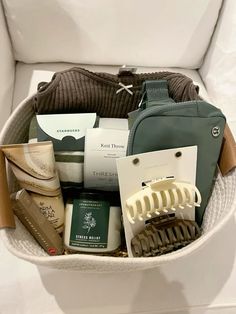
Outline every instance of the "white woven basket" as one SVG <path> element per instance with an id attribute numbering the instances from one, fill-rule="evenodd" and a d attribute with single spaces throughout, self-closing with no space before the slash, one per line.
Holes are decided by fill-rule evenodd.
<path id="1" fill-rule="evenodd" d="M 203 234 L 200 238 L 181 250 L 161 256 L 145 258 L 132 258 L 108 257 L 80 254 L 57 256 L 48 256 L 46 252 L 41 248 L 20 222 L 16 219 L 16 230 L 6 229 L 1 230 L 1 234 L 3 241 L 10 252 L 19 257 L 35 264 L 46 266 L 57 269 L 76 270 L 83 272 L 112 272 L 138 270 L 151 268 L 168 263 L 177 259 L 183 259 L 188 255 L 197 252 L 202 246 L 214 241 L 214 235 L 219 232 L 225 227 L 228 220 L 232 219 L 236 205 L 236 169 L 223 178 L 219 175 L 216 181 L 211 198 L 204 216 L 203 227 Z M 29 123 L 34 113 L 32 105 L 33 97 L 25 100 L 21 103 L 10 117 L 0 135 L 0 143 L 3 144 L 27 142 Z M 11 192 L 16 191 L 17 185 L 15 180 L 9 171 L 8 181 Z"/>

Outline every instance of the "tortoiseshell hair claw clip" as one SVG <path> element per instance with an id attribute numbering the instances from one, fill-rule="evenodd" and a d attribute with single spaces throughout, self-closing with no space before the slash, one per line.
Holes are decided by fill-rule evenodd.
<path id="1" fill-rule="evenodd" d="M 184 219 L 176 219 L 175 214 L 171 214 L 154 218 L 149 221 L 144 230 L 135 236 L 131 241 L 131 246 L 132 252 L 134 257 L 144 257 L 157 256 L 171 252 L 186 246 L 201 236 L 201 231 L 199 227 L 195 221 L 188 220 Z"/>

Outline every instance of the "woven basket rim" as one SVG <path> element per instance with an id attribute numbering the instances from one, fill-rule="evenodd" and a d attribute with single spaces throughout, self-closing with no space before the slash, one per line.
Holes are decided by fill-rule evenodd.
<path id="1" fill-rule="evenodd" d="M 105 263 L 114 264 L 114 267 L 118 265 L 124 266 L 124 272 L 125 270 L 125 266 L 130 266 L 134 268 L 134 270 L 141 269 L 147 269 L 159 266 L 170 262 L 180 258 L 186 257 L 200 249 L 205 244 L 227 223 L 234 213 L 236 205 L 236 194 L 234 194 L 232 201 L 231 207 L 222 219 L 221 219 L 208 231 L 201 236 L 201 237 L 182 249 L 168 254 L 154 257 L 130 258 L 103 256 L 84 254 L 76 254 L 56 256 L 35 256 L 21 252 L 14 247 L 11 243 L 10 238 L 11 233 L 15 231 L 12 229 L 4 229 L 0 230 L 0 235 L 6 248 L 14 255 L 31 263 L 46 266 L 50 266 L 50 264 L 55 264 L 55 262 L 59 264 L 65 261 L 80 261 L 87 262 L 96 266 L 102 265 Z M 6 134 L 11 127 L 11 124 L 24 107 L 35 97 L 35 93 L 22 101 L 13 112 L 11 116 L 10 116 L 0 134 L 0 143 L 2 143 Z M 236 176 L 236 169 L 231 172 L 231 175 Z"/>
<path id="2" fill-rule="evenodd" d="M 145 268 L 150 268 L 153 266 L 158 266 L 166 263 L 191 254 L 195 252 L 202 247 L 202 245 L 211 239 L 229 220 L 234 213 L 236 205 L 236 195 L 235 193 L 231 208 L 225 216 L 210 230 L 192 243 L 182 249 L 165 255 L 153 257 L 131 258 L 116 257 L 91 255 L 85 254 L 77 254 L 54 256 L 32 256 L 21 252 L 13 247 L 10 242 L 8 238 L 9 232 L 15 232 L 11 229 L 4 229 L 0 230 L 0 234 L 7 249 L 14 255 L 22 259 L 26 260 L 35 264 L 46 265 L 47 267 L 50 262 L 69 260 L 72 261 L 77 261 L 81 260 L 91 262 L 98 264 L 102 264 L 105 262 L 111 262 L 116 264 L 131 265 L 136 266 L 145 264 Z M 235 177 L 236 175 L 236 170 L 233 170 Z"/>

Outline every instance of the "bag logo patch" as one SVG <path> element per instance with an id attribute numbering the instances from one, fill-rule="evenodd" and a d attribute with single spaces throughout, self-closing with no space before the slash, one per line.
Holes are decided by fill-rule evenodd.
<path id="1" fill-rule="evenodd" d="M 213 126 L 211 133 L 212 131 L 212 136 L 214 137 L 218 137 L 220 134 L 220 127 L 219 126 L 215 126 L 214 128 Z"/>

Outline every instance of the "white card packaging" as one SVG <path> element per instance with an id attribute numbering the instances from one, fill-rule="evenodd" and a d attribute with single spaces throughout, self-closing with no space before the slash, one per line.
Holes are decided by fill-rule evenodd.
<path id="1" fill-rule="evenodd" d="M 134 224 L 130 223 L 127 215 L 126 206 L 126 201 L 137 192 L 141 191 L 143 187 L 143 183 L 153 180 L 160 179 L 164 177 L 174 176 L 177 181 L 184 181 L 195 185 L 196 176 L 197 154 L 197 146 L 193 146 L 189 147 L 185 147 L 152 152 L 129 156 L 127 157 L 116 159 L 119 182 L 121 200 L 126 242 L 129 256 L 133 256 L 131 249 L 131 239 L 144 229 L 146 221 L 151 218 L 146 218 L 141 221 L 137 220 Z M 177 209 L 176 214 L 178 216 L 189 219 L 194 220 L 195 216 L 195 208 L 186 207 L 180 210 Z"/>
<path id="2" fill-rule="evenodd" d="M 119 189 L 118 178 L 116 164 L 116 159 L 122 157 L 126 156 L 127 147 L 129 131 L 127 130 L 107 129 L 98 128 L 94 129 L 88 129 L 85 138 L 85 147 L 84 170 L 84 187 L 87 188 L 103 190 L 110 191 L 115 191 Z"/>
<path id="3" fill-rule="evenodd" d="M 100 118 L 99 121 L 99 128 L 111 129 L 128 130 L 129 128 L 128 123 L 128 119 L 114 118 Z"/>
<path id="4" fill-rule="evenodd" d="M 36 116 L 37 124 L 37 137 L 38 141 L 53 141 L 54 151 L 84 151 L 84 146 L 85 136 L 87 128 L 91 128 L 96 127 L 97 123 L 97 117 L 96 113 L 75 113 L 71 114 L 56 114 L 38 115 Z"/>

